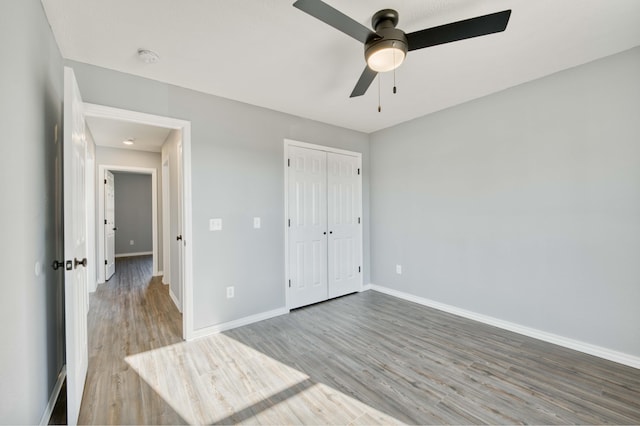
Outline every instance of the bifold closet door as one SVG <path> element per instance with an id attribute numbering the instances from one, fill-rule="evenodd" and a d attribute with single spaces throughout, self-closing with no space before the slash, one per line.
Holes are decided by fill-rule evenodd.
<path id="1" fill-rule="evenodd" d="M 290 307 L 294 308 L 311 304 L 328 299 L 327 272 L 327 161 L 326 152 L 296 147 L 289 147 L 288 187 L 289 233 L 289 262 Z"/>
<path id="2" fill-rule="evenodd" d="M 328 220 L 327 227 L 329 231 L 328 238 L 328 282 L 329 298 L 337 297 L 360 290 L 360 283 L 361 263 L 360 259 L 361 241 L 360 208 L 361 204 L 359 167 L 359 158 L 352 156 L 327 152 L 327 180 Z"/>

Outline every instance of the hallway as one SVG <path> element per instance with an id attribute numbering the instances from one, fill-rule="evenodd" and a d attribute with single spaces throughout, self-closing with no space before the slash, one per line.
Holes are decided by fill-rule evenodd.
<path id="1" fill-rule="evenodd" d="M 167 287 L 161 283 L 161 277 L 152 277 L 152 256 L 122 257 L 116 260 L 116 273 L 109 281 L 98 286 L 97 291 L 91 295 L 88 322 L 89 356 L 88 374 L 78 424 L 178 424 L 185 422 L 147 383 L 124 361 L 127 356 L 174 344 L 182 341 L 182 317 L 170 298 Z"/>

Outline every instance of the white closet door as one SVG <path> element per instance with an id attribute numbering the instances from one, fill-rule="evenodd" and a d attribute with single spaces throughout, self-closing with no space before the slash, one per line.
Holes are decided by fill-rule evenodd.
<path id="1" fill-rule="evenodd" d="M 360 207 L 360 177 L 359 173 L 360 161 L 357 157 L 333 153 L 327 153 L 328 173 L 328 264 L 328 286 L 330 299 L 360 290 L 361 282 L 360 276 L 361 260 L 361 227 L 359 223 Z"/>
<path id="2" fill-rule="evenodd" d="M 322 301 L 328 299 L 327 274 L 327 195 L 326 152 L 297 147 L 289 147 L 288 201 L 289 215 L 289 253 L 290 309 Z"/>

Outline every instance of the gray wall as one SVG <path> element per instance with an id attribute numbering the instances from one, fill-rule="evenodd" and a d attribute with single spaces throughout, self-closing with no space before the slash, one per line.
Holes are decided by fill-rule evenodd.
<path id="1" fill-rule="evenodd" d="M 115 206 L 115 224 L 117 228 L 115 242 L 115 255 L 121 255 L 130 253 L 151 252 L 153 248 L 152 239 L 152 175 L 121 172 L 114 172 Z M 129 244 L 132 239 L 134 244 Z"/>
<path id="2" fill-rule="evenodd" d="M 640 48 L 635 49 L 372 134 L 371 139 L 371 245 L 372 283 L 530 327 L 634 355 L 640 356 L 640 97 Z M 403 264 L 403 275 L 395 275 L 395 264 Z"/>
<path id="3" fill-rule="evenodd" d="M 0 224 L 5 242 L 1 250 L 3 272 L 0 302 L 0 370 L 0 422 L 10 424 L 36 424 L 40 421 L 64 360 L 63 286 L 62 271 L 54 272 L 49 265 L 55 259 L 62 260 L 60 204 L 60 188 L 56 182 L 56 161 L 60 159 L 60 142 L 55 143 L 54 126 L 58 124 L 58 139 L 62 137 L 61 127 L 63 87 L 63 63 L 39 0 L 2 0 L 0 4 L 0 56 L 3 60 L 0 69 L 0 116 L 2 120 L 2 141 L 0 145 L 0 180 L 2 199 L 7 203 L 2 209 Z"/>
<path id="4" fill-rule="evenodd" d="M 364 224 L 368 222 L 369 186 L 368 162 L 369 158 L 368 135 L 361 133 L 277 112 L 102 68 L 69 61 L 75 71 L 84 101 L 188 120 L 192 122 L 192 146 L 194 289 L 194 324 L 196 329 L 214 325 L 285 306 L 284 271 L 284 196 L 283 139 L 287 138 L 351 150 L 363 153 Z M 208 232 L 208 221 L 215 217 L 223 218 L 223 232 Z M 225 299 L 225 287 L 235 285 L 235 299 Z M 364 281 L 369 281 L 368 248 L 365 252 Z M 252 228 L 253 216 L 262 217 L 262 227 L 259 231 Z M 364 227 L 364 246 L 368 247 L 369 229 Z"/>

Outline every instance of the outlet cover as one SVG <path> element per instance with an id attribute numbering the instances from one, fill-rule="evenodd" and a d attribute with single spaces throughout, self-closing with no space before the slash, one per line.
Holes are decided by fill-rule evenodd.
<path id="1" fill-rule="evenodd" d="M 396 267 L 396 273 L 399 275 L 403 274 L 402 273 L 402 265 L 397 264 Z"/>
<path id="2" fill-rule="evenodd" d="M 134 241 L 135 240 L 130 240 L 129 243 L 129 245 L 133 246 L 135 244 Z"/>
<path id="3" fill-rule="evenodd" d="M 259 217 L 254 217 L 253 220 L 253 226 L 255 229 L 259 229 L 261 226 L 261 218 Z"/>
<path id="4" fill-rule="evenodd" d="M 217 231 L 222 230 L 222 219 L 220 218 L 212 218 L 214 219 L 210 219 L 209 226 L 210 231 Z"/>
<path id="5" fill-rule="evenodd" d="M 234 296 L 234 287 L 232 286 L 230 286 L 226 288 L 226 294 L 227 298 L 233 298 Z"/>

